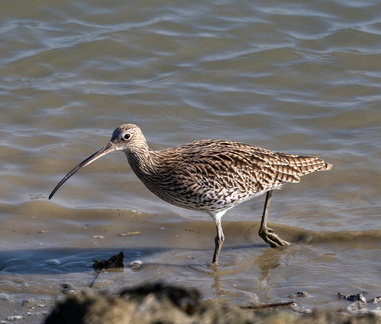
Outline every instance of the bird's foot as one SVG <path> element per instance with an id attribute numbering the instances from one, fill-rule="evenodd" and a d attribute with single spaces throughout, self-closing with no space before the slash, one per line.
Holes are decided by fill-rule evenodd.
<path id="1" fill-rule="evenodd" d="M 291 243 L 280 238 L 273 230 L 273 229 L 266 227 L 262 227 L 264 228 L 260 228 L 259 232 L 259 236 L 267 243 L 271 245 L 271 247 L 278 247 L 291 245 Z"/>

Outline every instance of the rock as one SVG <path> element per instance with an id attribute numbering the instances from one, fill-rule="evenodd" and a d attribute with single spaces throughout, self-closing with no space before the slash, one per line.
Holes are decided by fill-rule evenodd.
<path id="1" fill-rule="evenodd" d="M 289 311 L 276 311 L 272 309 L 257 311 L 250 310 L 230 305 L 221 305 L 212 300 L 201 300 L 199 291 L 192 289 L 186 289 L 181 287 L 159 283 L 154 283 L 132 288 L 124 288 L 117 294 L 88 290 L 82 291 L 77 294 L 67 296 L 63 301 L 57 303 L 49 316 L 45 319 L 45 324 L 104 324 L 108 323 L 119 324 L 133 323 L 148 324 L 164 323 L 169 324 L 247 324 L 251 323 L 306 324 L 317 323 L 321 324 L 336 323 L 366 324 L 381 323 L 376 317 L 369 315 L 358 317 L 333 310 L 317 310 L 309 314 L 297 316 Z"/>

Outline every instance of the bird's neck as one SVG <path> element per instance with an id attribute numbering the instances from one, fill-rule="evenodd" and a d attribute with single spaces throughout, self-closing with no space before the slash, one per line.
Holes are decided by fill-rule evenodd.
<path id="1" fill-rule="evenodd" d="M 154 161 L 151 155 L 151 152 L 148 147 L 142 147 L 129 152 L 126 152 L 127 159 L 131 167 L 134 172 L 139 178 L 142 176 L 146 176 L 151 174 L 154 173 L 155 165 Z"/>

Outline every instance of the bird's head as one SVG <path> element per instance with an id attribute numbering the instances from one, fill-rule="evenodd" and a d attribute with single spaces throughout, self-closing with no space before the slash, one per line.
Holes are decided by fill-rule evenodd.
<path id="1" fill-rule="evenodd" d="M 117 151 L 122 151 L 128 154 L 133 152 L 139 149 L 148 149 L 146 141 L 142 132 L 140 128 L 133 124 L 123 124 L 114 130 L 110 141 L 106 145 L 89 157 L 83 161 L 70 171 L 57 185 L 53 190 L 49 196 L 49 199 L 51 199 L 57 190 L 72 176 L 78 171 L 82 168 L 90 164 L 96 160 L 112 152 Z"/>

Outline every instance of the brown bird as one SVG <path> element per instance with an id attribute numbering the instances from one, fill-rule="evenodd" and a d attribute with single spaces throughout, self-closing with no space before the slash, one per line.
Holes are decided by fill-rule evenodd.
<path id="1" fill-rule="evenodd" d="M 280 238 L 271 228 L 267 227 L 268 213 L 273 189 L 279 189 L 285 182 L 298 183 L 301 176 L 317 171 L 331 170 L 332 165 L 316 157 L 312 157 L 281 153 L 238 142 L 222 140 L 201 140 L 157 151 L 150 150 L 141 129 L 133 124 L 124 124 L 115 129 L 108 144 L 82 162 L 68 173 L 58 184 L 50 194 L 50 200 L 57 190 L 73 175 L 83 167 L 88 165 L 99 158 L 113 151 L 123 151 L 133 171 L 149 190 L 168 203 L 184 208 L 208 213 L 215 221 L 217 232 L 215 239 L 215 248 L 212 262 L 217 265 L 224 239 L 224 235 L 221 224 L 221 218 L 229 209 L 247 200 L 265 193 L 266 197 L 259 233 L 262 238 L 274 248 L 291 244 Z"/>

